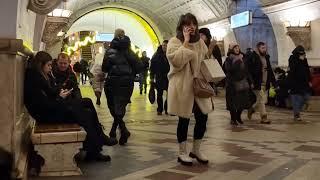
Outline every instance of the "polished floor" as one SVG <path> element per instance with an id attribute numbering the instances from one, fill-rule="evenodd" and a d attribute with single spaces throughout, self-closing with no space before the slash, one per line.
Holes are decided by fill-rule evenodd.
<path id="1" fill-rule="evenodd" d="M 125 119 L 132 135 L 127 146 L 104 147 L 104 153 L 112 156 L 112 161 L 108 163 L 99 163 L 81 164 L 80 166 L 85 176 L 80 177 L 48 178 L 34 178 L 38 179 L 71 180 L 107 180 L 111 179 L 124 180 L 183 180 L 187 179 L 195 180 L 320 180 L 320 113 L 304 113 L 303 117 L 305 121 L 301 123 L 294 123 L 289 110 L 268 107 L 268 118 L 273 121 L 271 125 L 260 125 L 258 119 L 258 115 L 254 116 L 253 120 L 247 120 L 245 111 L 243 115 L 246 124 L 240 127 L 230 127 L 229 122 L 229 115 L 225 108 L 225 102 L 223 98 L 215 98 L 215 111 L 209 117 L 207 131 L 202 149 L 210 159 L 210 163 L 206 166 L 195 163 L 193 167 L 183 167 L 176 162 L 177 151 L 176 134 L 177 117 L 163 115 L 159 117 L 156 113 L 156 105 L 150 105 L 146 95 L 139 95 L 136 88 Z M 101 121 L 106 128 L 106 133 L 108 133 L 112 120 L 107 108 L 104 96 L 101 106 L 96 107 Z M 92 90 L 88 87 L 82 87 L 84 96 L 94 97 Z M 192 140 L 193 120 L 189 130 L 190 149 Z"/>

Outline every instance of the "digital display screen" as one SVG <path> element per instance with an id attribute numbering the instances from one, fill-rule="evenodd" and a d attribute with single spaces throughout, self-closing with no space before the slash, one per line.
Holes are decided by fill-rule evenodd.
<path id="1" fill-rule="evenodd" d="M 246 26 L 252 23 L 252 12 L 250 11 L 247 11 L 231 16 L 231 28 L 236 28 L 244 26 Z"/>
<path id="2" fill-rule="evenodd" d="M 114 34 L 112 33 L 100 33 L 96 34 L 96 38 L 95 36 L 97 42 L 111 42 L 113 40 L 114 36 Z"/>

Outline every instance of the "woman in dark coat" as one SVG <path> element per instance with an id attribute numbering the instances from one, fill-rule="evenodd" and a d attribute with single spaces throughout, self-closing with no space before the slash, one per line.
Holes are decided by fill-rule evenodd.
<path id="1" fill-rule="evenodd" d="M 311 89 L 312 85 L 311 82 L 311 76 L 309 67 L 304 47 L 300 46 L 298 46 L 293 50 L 292 54 L 289 59 L 289 71 L 288 75 L 289 87 L 289 91 L 291 95 L 294 116 L 294 120 L 298 121 L 302 121 L 300 114 L 300 113 L 303 109 L 303 107 L 308 100 L 310 95 L 311 95 L 312 90 Z"/>
<path id="2" fill-rule="evenodd" d="M 102 71 L 108 74 L 105 83 L 105 88 L 104 88 L 107 99 L 108 109 L 109 107 L 110 112 L 114 119 L 113 124 L 111 130 L 109 134 L 111 138 L 116 138 L 116 132 L 118 125 L 121 132 L 121 136 L 119 140 L 119 145 L 124 145 L 127 141 L 130 135 L 130 133 L 125 125 L 125 122 L 123 121 L 126 111 L 126 107 L 130 100 L 133 91 L 135 74 L 137 74 L 142 70 L 143 66 L 139 62 L 137 57 L 130 49 L 130 45 L 131 43 L 129 37 L 123 35 L 116 37 L 112 40 L 110 48 L 105 54 L 102 67 Z"/>
<path id="3" fill-rule="evenodd" d="M 83 106 L 82 103 L 77 100 L 69 101 L 64 100 L 71 94 L 71 90 L 60 89 L 56 86 L 51 75 L 52 65 L 52 58 L 47 52 L 39 51 L 36 55 L 32 63 L 32 67 L 27 69 L 26 73 L 24 89 L 24 100 L 26 108 L 32 117 L 39 123 L 76 123 L 83 127 L 87 133 L 86 140 L 84 141 L 83 148 L 86 152 L 86 160 L 105 161 L 110 161 L 111 158 L 100 153 L 102 150 L 102 146 L 106 144 L 109 138 L 104 134 L 96 114 L 89 109 Z"/>
<path id="4" fill-rule="evenodd" d="M 243 124 L 241 117 L 242 111 L 247 108 L 250 101 L 249 92 L 250 94 L 250 81 L 246 67 L 244 61 L 244 55 L 240 51 L 240 47 L 236 44 L 232 44 L 230 47 L 230 51 L 228 56 L 225 62 L 226 82 L 226 100 L 227 108 L 230 112 L 231 118 L 231 125 L 238 125 L 238 123 Z"/>

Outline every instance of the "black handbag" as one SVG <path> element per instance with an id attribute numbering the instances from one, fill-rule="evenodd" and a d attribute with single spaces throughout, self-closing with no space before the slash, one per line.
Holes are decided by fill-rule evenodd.
<path id="1" fill-rule="evenodd" d="M 155 93 L 155 87 L 154 82 L 152 82 L 150 88 L 148 98 L 149 96 L 149 100 L 151 104 L 154 104 L 155 102 L 156 97 L 154 96 L 156 96 Z"/>

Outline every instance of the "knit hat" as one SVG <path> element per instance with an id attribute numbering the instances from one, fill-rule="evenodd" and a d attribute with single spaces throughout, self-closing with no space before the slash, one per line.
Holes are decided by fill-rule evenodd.
<path id="1" fill-rule="evenodd" d="M 229 45 L 229 49 L 231 49 L 231 50 L 235 48 L 236 46 L 240 46 L 236 43 L 230 43 Z"/>

